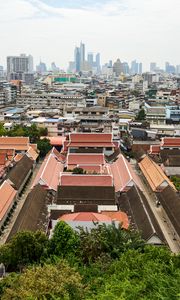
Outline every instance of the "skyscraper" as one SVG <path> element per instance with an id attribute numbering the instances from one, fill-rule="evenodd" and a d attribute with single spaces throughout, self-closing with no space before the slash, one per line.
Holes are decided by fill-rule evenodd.
<path id="1" fill-rule="evenodd" d="M 93 67 L 93 63 L 94 59 L 93 54 L 92 52 L 89 52 L 87 58 L 88 63 L 91 68 Z"/>
<path id="2" fill-rule="evenodd" d="M 117 59 L 117 60 L 113 65 L 113 71 L 117 77 L 121 75 L 122 72 L 123 74 L 123 66 L 120 60 L 121 59 Z"/>
<path id="3" fill-rule="evenodd" d="M 74 53 L 75 68 L 75 69 L 76 72 L 80 72 L 81 70 L 81 59 L 80 48 L 78 47 L 76 47 Z"/>
<path id="4" fill-rule="evenodd" d="M 96 56 L 96 62 L 97 72 L 99 73 L 101 70 L 100 55 L 100 53 L 97 53 Z"/>
<path id="5" fill-rule="evenodd" d="M 157 66 L 155 62 L 151 62 L 150 65 L 150 72 L 155 72 L 155 71 L 157 67 Z"/>
<path id="6" fill-rule="evenodd" d="M 134 74 L 138 74 L 138 62 L 137 64 L 136 60 L 135 60 L 131 62 L 131 74 L 134 75 Z"/>
<path id="7" fill-rule="evenodd" d="M 142 63 L 139 63 L 139 68 L 138 73 L 141 74 L 142 74 Z"/>
<path id="8" fill-rule="evenodd" d="M 83 65 L 83 64 L 85 61 L 85 44 L 81 42 L 80 47 L 80 61 L 82 65 Z"/>

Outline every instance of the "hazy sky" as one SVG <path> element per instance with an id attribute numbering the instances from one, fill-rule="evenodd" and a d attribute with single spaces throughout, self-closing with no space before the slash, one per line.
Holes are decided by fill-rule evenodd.
<path id="1" fill-rule="evenodd" d="M 39 62 L 40 58 L 49 65 L 53 61 L 62 68 L 66 68 L 69 61 L 73 59 L 73 52 L 75 45 L 79 44 L 81 40 L 86 44 L 86 52 L 100 52 L 103 63 L 111 59 L 115 61 L 118 57 L 123 61 L 129 62 L 135 58 L 139 61 L 143 62 L 145 69 L 149 67 L 149 62 L 156 61 L 160 66 L 164 66 L 164 61 L 169 61 L 173 64 L 180 64 L 180 0 L 75 0 L 0 0 L 0 64 L 5 65 L 7 55 L 16 55 L 22 53 L 33 54 L 35 64 Z"/>

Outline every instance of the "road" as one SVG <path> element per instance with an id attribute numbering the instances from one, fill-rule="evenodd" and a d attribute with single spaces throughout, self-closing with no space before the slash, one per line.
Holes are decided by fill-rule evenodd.
<path id="1" fill-rule="evenodd" d="M 143 176 L 141 172 L 138 168 L 135 161 L 133 160 L 132 159 L 131 164 L 134 170 L 139 177 L 141 181 L 144 195 L 145 195 L 147 200 L 149 204 L 164 235 L 169 246 L 169 247 L 173 253 L 180 253 L 180 245 L 179 238 L 174 228 L 167 215 L 162 206 L 158 207 L 157 208 L 156 203 L 157 199 L 155 193 L 151 191 L 150 187 L 148 187 Z"/>
<path id="2" fill-rule="evenodd" d="M 33 182 L 41 165 L 41 162 L 38 162 L 36 166 L 31 177 L 22 193 L 21 197 L 18 197 L 17 205 L 15 210 L 14 210 L 13 214 L 9 223 L 5 229 L 2 236 L 0 238 L 0 245 L 5 244 L 9 235 L 20 212 L 25 202 L 27 196 L 29 192 Z"/>

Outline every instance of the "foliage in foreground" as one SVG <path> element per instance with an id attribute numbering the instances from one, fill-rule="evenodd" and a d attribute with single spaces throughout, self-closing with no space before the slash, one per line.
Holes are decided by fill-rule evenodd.
<path id="1" fill-rule="evenodd" d="M 0 261 L 5 263 L 6 267 L 10 268 L 17 272 L 21 270 L 23 273 L 12 273 L 0 282 L 0 297 L 2 300 L 11 299 L 33 299 L 47 299 L 78 300 L 80 299 L 91 300 L 180 300 L 180 256 L 173 255 L 167 248 L 163 247 L 146 246 L 137 233 L 130 231 L 124 231 L 112 225 L 108 226 L 102 225 L 98 226 L 90 232 L 80 229 L 76 233 L 64 222 L 59 222 L 56 227 L 52 238 L 49 241 L 44 234 L 39 232 L 35 233 L 25 232 L 17 234 L 10 243 L 0 248 Z"/>

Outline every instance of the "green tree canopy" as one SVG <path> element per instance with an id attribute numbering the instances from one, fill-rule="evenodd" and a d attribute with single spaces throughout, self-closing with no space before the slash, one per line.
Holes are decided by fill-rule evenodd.
<path id="1" fill-rule="evenodd" d="M 84 298 L 84 291 L 81 276 L 74 269 L 69 267 L 67 263 L 62 261 L 55 265 L 51 265 L 37 266 L 27 269 L 22 275 L 15 276 L 11 276 L 4 281 L 4 287 L 8 288 L 4 288 L 4 292 L 1 298 L 3 300 L 17 299 L 21 300 L 27 300 L 44 299 L 52 300 L 56 299 L 63 300 L 80 300 Z"/>

